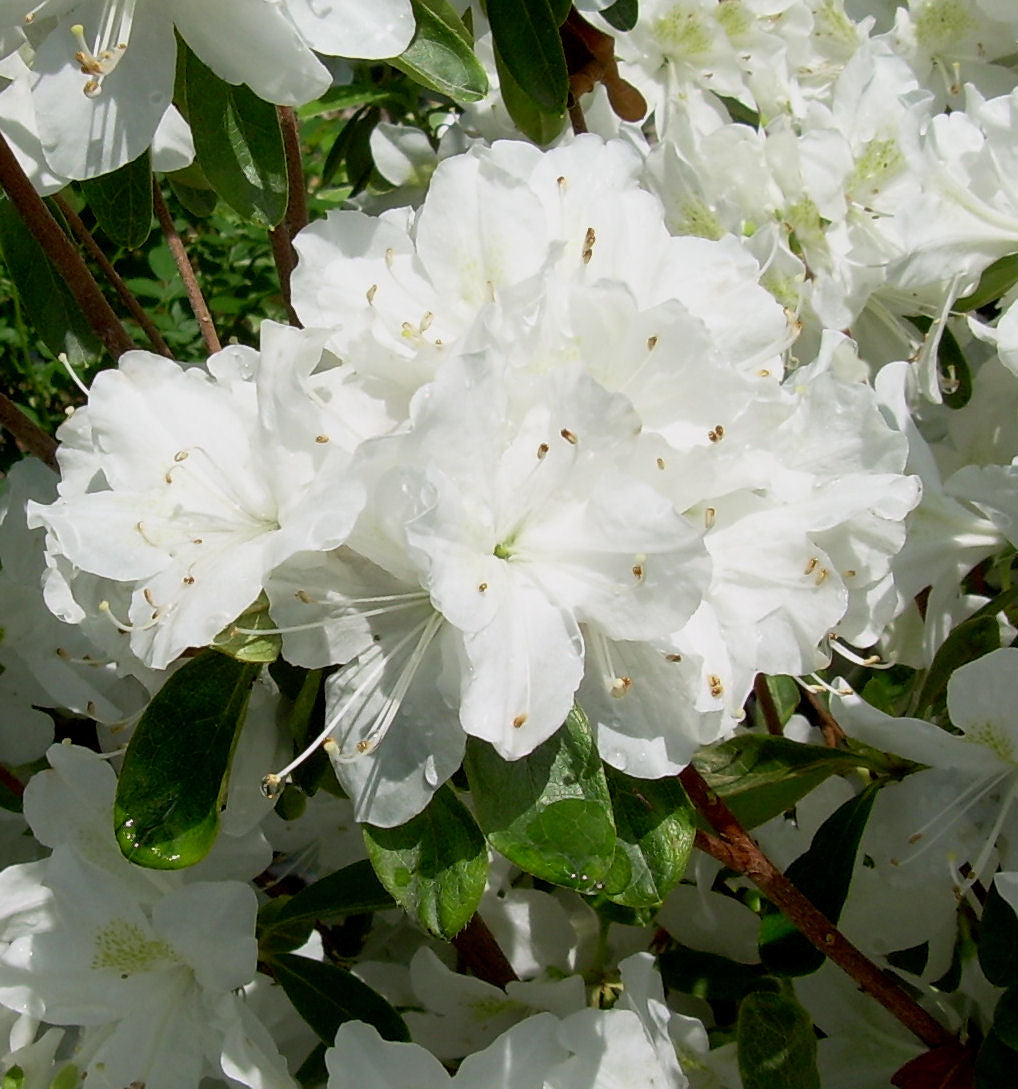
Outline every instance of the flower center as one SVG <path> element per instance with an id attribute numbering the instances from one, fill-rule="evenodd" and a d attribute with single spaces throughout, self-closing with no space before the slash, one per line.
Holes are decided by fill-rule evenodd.
<path id="1" fill-rule="evenodd" d="M 73 55 L 82 73 L 89 77 L 82 88 L 87 97 L 97 97 L 101 92 L 101 80 L 115 69 L 127 50 L 137 0 L 107 0 L 100 22 L 100 29 L 91 48 L 88 44 L 83 24 L 75 24 L 70 29 L 79 47 Z"/>

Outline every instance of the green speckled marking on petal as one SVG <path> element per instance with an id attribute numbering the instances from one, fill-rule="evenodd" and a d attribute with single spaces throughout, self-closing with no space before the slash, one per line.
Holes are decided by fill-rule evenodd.
<path id="1" fill-rule="evenodd" d="M 96 932 L 94 939 L 94 952 L 91 964 L 92 969 L 111 969 L 125 976 L 154 969 L 163 965 L 179 963 L 178 958 L 170 946 L 159 940 L 149 940 L 138 926 L 125 920 L 113 920 Z"/>

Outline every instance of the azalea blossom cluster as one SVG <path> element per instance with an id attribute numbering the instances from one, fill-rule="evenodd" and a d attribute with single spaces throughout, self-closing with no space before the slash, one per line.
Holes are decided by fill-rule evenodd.
<path id="1" fill-rule="evenodd" d="M 729 854 L 661 843 L 660 797 L 691 769 L 734 806 L 767 856 L 807 892 L 820 852 L 845 850 L 842 894 L 823 909 L 861 955 L 899 982 L 904 1002 L 962 1047 L 1013 1048 L 997 999 L 1016 985 L 978 933 L 1018 910 L 1015 603 L 1010 580 L 1018 527 L 1018 132 L 1017 15 L 998 0 L 641 0 L 635 25 L 620 31 L 617 5 L 578 3 L 587 27 L 612 36 L 616 70 L 573 103 L 573 127 L 538 147 L 515 128 L 510 73 L 479 3 L 434 12 L 403 0 L 233 0 L 210 6 L 183 0 L 0 0 L 0 129 L 39 192 L 110 173 L 152 148 L 156 170 L 180 170 L 196 153 L 186 120 L 172 103 L 177 38 L 220 79 L 281 107 L 301 106 L 350 81 L 345 58 L 399 59 L 425 18 L 463 15 L 491 88 L 429 128 L 381 120 L 369 137 L 378 184 L 297 232 L 287 289 L 293 324 L 262 320 L 257 339 L 186 360 L 135 349 L 98 373 L 57 433 L 59 475 L 31 457 L 12 467 L 0 493 L 0 788 L 24 795 L 0 810 L 0 1045 L 5 1073 L 26 1089 L 244 1087 L 606 1089 L 638 1076 L 651 1089 L 743 1089 L 767 1063 L 750 1018 L 802 1011 L 788 1033 L 826 1088 L 884 1089 L 932 1043 L 881 1008 L 831 962 L 805 969 L 773 939 L 775 917 Z M 212 648 L 250 666 L 211 819 L 219 836 L 195 866 L 152 868 L 125 818 L 117 774 L 167 688 Z M 465 890 L 474 816 L 486 833 L 476 911 L 504 963 L 489 981 L 439 936 L 452 893 L 416 891 L 441 865 L 397 837 L 432 822 L 457 850 L 455 888 Z M 472 771 L 484 759 L 532 769 L 563 793 L 521 832 L 531 854 L 502 851 Z M 540 868 L 595 833 L 589 811 L 556 825 L 547 812 L 594 798 L 592 763 L 628 852 L 598 875 Z M 357 874 L 361 897 L 315 915 L 290 906 L 339 874 Z M 550 756 L 579 707 L 591 751 L 564 773 Z M 620 120 L 612 79 L 646 101 L 644 122 Z M 328 995 L 324 972 L 350 989 L 323 1014 L 300 987 Z M 737 1038 L 717 1020 L 731 997 L 742 1003 Z M 644 866 L 653 894 L 625 899 Z M 724 964 L 731 993 L 701 983 Z M 210 711 L 208 765 L 220 727 Z"/>

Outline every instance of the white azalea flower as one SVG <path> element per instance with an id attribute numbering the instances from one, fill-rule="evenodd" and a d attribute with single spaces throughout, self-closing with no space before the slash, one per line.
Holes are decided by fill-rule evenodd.
<path id="1" fill-rule="evenodd" d="M 113 584 L 110 599 L 118 588 L 130 594 L 128 616 L 117 616 L 109 600 L 99 605 L 116 625 L 131 632 L 131 647 L 149 664 L 162 669 L 189 646 L 204 646 L 257 598 L 268 570 L 297 549 L 317 544 L 326 548 L 340 544 L 361 505 L 360 489 L 344 470 L 349 457 L 328 432 L 314 433 L 318 420 L 312 407 L 289 395 L 303 361 L 319 359 L 320 337 L 264 323 L 261 354 L 243 347 L 224 348 L 203 367 L 188 368 L 146 352 L 127 352 L 117 369 L 98 374 L 88 403 L 62 430 L 60 498 L 51 506 L 32 505 L 30 525 L 47 527 L 49 553 Z"/>
<path id="2" fill-rule="evenodd" d="M 347 0 L 313 3 L 309 0 L 218 0 L 213 4 L 195 0 L 55 0 L 1 0 L 0 29 L 21 24 L 36 41 L 34 98 L 43 146 L 51 169 L 67 177 L 86 178 L 113 170 L 144 152 L 172 99 L 177 33 L 224 81 L 247 84 L 261 97 L 281 105 L 297 105 L 318 97 L 332 82 L 328 71 L 312 51 L 371 57 L 396 56 L 408 45 L 415 26 L 408 0 L 377 0 L 368 6 Z"/>

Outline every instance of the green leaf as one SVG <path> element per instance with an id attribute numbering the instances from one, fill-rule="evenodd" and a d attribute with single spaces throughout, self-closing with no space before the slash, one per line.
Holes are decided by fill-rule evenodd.
<path id="1" fill-rule="evenodd" d="M 174 195 L 186 211 L 199 218 L 206 218 L 212 215 L 218 203 L 218 196 L 198 164 L 194 163 L 178 171 L 169 172 L 164 175 L 169 184 Z"/>
<path id="2" fill-rule="evenodd" d="M 256 935 L 258 946 L 258 960 L 269 961 L 276 955 L 298 949 L 306 943 L 314 928 L 313 920 L 306 919 L 284 920 L 281 917 L 287 902 L 284 898 L 273 898 L 260 906 L 257 916 Z"/>
<path id="3" fill-rule="evenodd" d="M 328 1072 L 325 1063 L 325 1055 L 327 1048 L 324 1042 L 319 1042 L 304 1061 L 294 1076 L 302 1089 L 317 1089 L 321 1086 L 325 1086 L 328 1080 Z"/>
<path id="4" fill-rule="evenodd" d="M 279 686 L 285 701 L 281 709 L 281 717 L 287 732 L 294 742 L 294 755 L 305 751 L 313 739 L 319 736 L 324 728 L 325 705 L 323 682 L 326 674 L 322 669 L 310 670 L 293 666 L 282 659 L 278 659 L 269 666 L 270 674 Z M 292 781 L 307 795 L 315 794 L 327 776 L 332 775 L 329 760 L 324 750 L 319 746 L 291 774 Z"/>
<path id="5" fill-rule="evenodd" d="M 487 12 L 492 34 L 499 56 L 518 87 L 545 113 L 559 114 L 566 109 L 569 90 L 568 72 L 557 23 L 549 0 L 488 0 Z"/>
<path id="6" fill-rule="evenodd" d="M 496 46 L 494 53 L 495 61 L 503 102 L 510 116 L 519 129 L 530 139 L 540 146 L 547 146 L 560 134 L 566 123 L 566 114 L 565 109 L 549 112 L 542 110 L 524 90 L 518 85 L 505 65 Z"/>
<path id="7" fill-rule="evenodd" d="M 263 227 L 273 227 L 281 221 L 285 213 L 288 193 L 285 154 L 275 107 L 260 98 L 244 84 L 232 85 L 220 79 L 188 49 L 184 60 L 187 112 L 194 140 L 197 160 L 213 189 L 241 216 Z"/>
<path id="8" fill-rule="evenodd" d="M 0 252 L 34 330 L 53 356 L 65 353 L 73 367 L 93 362 L 101 352 L 100 343 L 61 275 L 57 272 L 9 199 L 3 197 L 0 201 Z M 50 210 L 61 221 L 60 211 L 51 205 Z"/>
<path id="9" fill-rule="evenodd" d="M 756 992 L 749 995 L 740 1003 L 737 1028 L 737 1045 L 738 1063 L 744 1089 L 820 1089 L 821 1085 L 816 1063 L 817 1043 L 811 1019 L 805 1009 L 797 1002 L 789 989 L 778 993 Z"/>
<path id="10" fill-rule="evenodd" d="M 798 706 L 801 698 L 801 691 L 795 679 L 788 676 L 777 675 L 764 677 L 764 679 L 774 705 L 780 725 L 785 726 Z M 750 709 L 753 725 L 762 730 L 766 729 L 767 722 L 758 700 L 753 699 Z"/>
<path id="11" fill-rule="evenodd" d="M 613 902 L 628 907 L 652 907 L 661 903 L 668 891 L 681 880 L 692 848 L 695 834 L 694 810 L 678 782 L 674 779 L 642 780 L 629 777 L 609 767 L 607 777 L 612 799 L 617 836 L 616 859 L 621 855 L 629 860 L 629 876 L 625 886 L 616 893 L 610 881 L 606 883 L 606 893 Z"/>
<path id="12" fill-rule="evenodd" d="M 23 798 L 6 784 L 0 781 L 0 808 L 10 812 L 19 813 L 23 812 Z"/>
<path id="13" fill-rule="evenodd" d="M 951 676 L 960 667 L 1000 647 L 1000 625 L 994 617 L 976 614 L 954 628 L 938 650 L 923 682 L 913 715 L 920 718 L 935 718 L 945 711 L 947 686 Z"/>
<path id="14" fill-rule="evenodd" d="M 989 885 L 980 925 L 978 953 L 979 964 L 988 981 L 995 986 L 1004 987 L 1018 986 L 1018 917 L 1010 905 L 997 890 L 993 882 Z"/>
<path id="15" fill-rule="evenodd" d="M 339 1026 L 346 1021 L 359 1020 L 372 1025 L 384 1039 L 397 1042 L 409 1042 L 410 1036 L 406 1024 L 388 1002 L 354 975 L 339 966 L 296 955 L 283 953 L 273 957 L 270 962 L 274 977 L 281 985 L 297 1011 L 326 1045 L 332 1046 Z"/>
<path id="16" fill-rule="evenodd" d="M 254 603 L 231 624 L 213 639 L 211 645 L 220 651 L 243 662 L 267 664 L 276 660 L 282 648 L 282 636 L 276 632 L 276 626 L 269 613 L 269 600 L 263 591 Z"/>
<path id="17" fill-rule="evenodd" d="M 460 102 L 473 102 L 482 99 L 488 93 L 488 79 L 483 67 L 474 55 L 471 35 L 454 9 L 444 0 L 411 0 L 417 25 L 413 39 L 402 55 L 388 62 L 423 85 Z"/>
<path id="18" fill-rule="evenodd" d="M 638 0 L 616 0 L 613 4 L 601 11 L 601 15 L 616 29 L 623 32 L 631 30 L 635 27 L 638 19 Z"/>
<path id="19" fill-rule="evenodd" d="M 975 1059 L 975 1070 L 974 1089 L 998 1089 L 1013 1084 L 1015 1068 L 1018 1063 L 1018 1053 L 1010 1047 L 992 1029 L 985 1038 Z M 956 1083 L 959 1089 L 965 1089 L 973 1083 L 960 1080 Z"/>
<path id="20" fill-rule="evenodd" d="M 0 1083 L 0 1089 L 22 1089 L 24 1084 L 25 1076 L 23 1069 L 17 1065 L 13 1065 L 4 1073 L 2 1083 Z"/>
<path id="21" fill-rule="evenodd" d="M 952 310 L 962 313 L 981 308 L 995 301 L 1012 288 L 1018 281 L 1018 254 L 1011 254 L 997 260 L 985 269 L 975 290 L 969 295 L 956 301 Z"/>
<path id="22" fill-rule="evenodd" d="M 424 811 L 402 826 L 391 828 L 362 825 L 369 858 L 382 885 L 398 904 L 430 931 L 443 939 L 450 940 L 466 925 L 475 912 L 484 889 L 487 873 L 487 855 L 484 839 L 472 817 L 450 786 L 444 785 L 437 791 Z"/>
<path id="23" fill-rule="evenodd" d="M 281 922 L 303 920 L 331 922 L 353 914 L 383 910 L 393 907 L 395 902 L 378 879 L 370 862 L 363 860 L 345 867 L 311 884 L 288 900 L 278 916 Z"/>
<path id="24" fill-rule="evenodd" d="M 745 828 L 752 828 L 791 808 L 803 797 L 833 774 L 848 773 L 860 767 L 871 767 L 875 770 L 886 771 L 885 763 L 874 763 L 867 755 L 796 742 L 786 738 L 757 734 L 744 734 L 723 743 L 700 750 L 692 763 L 732 810 Z"/>
<path id="25" fill-rule="evenodd" d="M 938 356 L 937 360 L 944 403 L 954 410 L 965 406 L 972 394 L 972 380 L 967 361 L 956 338 L 950 328 L 944 326 L 937 350 Z M 925 334 L 932 327 L 932 319 L 924 315 L 915 315 L 907 319 Z"/>
<path id="26" fill-rule="evenodd" d="M 153 179 L 150 153 L 146 150 L 142 155 L 111 173 L 80 182 L 84 195 L 102 230 L 111 241 L 128 249 L 137 249 L 145 242 L 151 230 L 153 214 Z"/>
<path id="27" fill-rule="evenodd" d="M 578 706 L 573 708 L 562 728 L 530 754 L 515 761 L 504 761 L 488 743 L 469 737 L 464 763 L 479 823 L 492 847 L 524 870 L 547 881 L 581 891 L 595 891 L 608 877 L 615 852 L 616 834 L 608 786 L 587 719 Z"/>
<path id="28" fill-rule="evenodd" d="M 739 1001 L 747 995 L 763 987 L 771 988 L 776 986 L 760 965 L 747 965 L 722 956 L 679 945 L 660 954 L 659 965 L 663 981 L 669 990 L 675 990 L 710 1001 Z"/>
<path id="29" fill-rule="evenodd" d="M 818 829 L 808 850 L 792 862 L 784 875 L 833 923 L 837 923 L 848 892 L 860 840 L 870 814 L 879 787 L 873 785 L 841 805 Z M 761 918 L 759 937 L 761 960 L 771 971 L 785 975 L 806 975 L 818 970 L 826 959 L 780 911 L 775 910 Z"/>
<path id="30" fill-rule="evenodd" d="M 189 660 L 171 676 L 147 707 L 128 745 L 119 777 L 114 808 L 116 835 L 123 854 L 134 863 L 156 869 L 179 869 L 195 864 L 207 854 L 215 840 L 233 751 L 245 717 L 250 690 L 261 666 L 241 662 L 210 649 Z"/>
<path id="31" fill-rule="evenodd" d="M 1011 985 L 1000 998 L 994 1011 L 993 1030 L 1007 1046 L 1018 1051 L 1018 985 Z"/>

